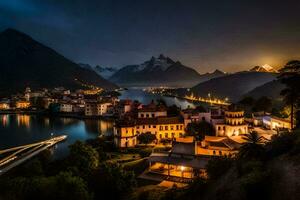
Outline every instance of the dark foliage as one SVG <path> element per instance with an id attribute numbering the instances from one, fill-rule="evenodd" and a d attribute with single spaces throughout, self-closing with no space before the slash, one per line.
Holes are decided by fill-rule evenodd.
<path id="1" fill-rule="evenodd" d="M 202 122 L 195 122 L 189 123 L 186 129 L 186 135 L 191 136 L 196 136 L 194 137 L 198 140 L 203 140 L 206 134 L 207 135 L 214 135 L 214 130 L 213 126 L 209 123 L 205 121 L 200 121 Z"/>
<path id="2" fill-rule="evenodd" d="M 139 134 L 137 138 L 140 143 L 143 144 L 148 144 L 152 143 L 156 140 L 156 136 L 155 135 L 150 133 L 151 132 L 147 132 L 145 133 L 141 133 L 140 136 Z"/>

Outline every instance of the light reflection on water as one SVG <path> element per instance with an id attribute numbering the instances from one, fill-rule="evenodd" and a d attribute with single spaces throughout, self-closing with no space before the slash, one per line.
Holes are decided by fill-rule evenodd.
<path id="1" fill-rule="evenodd" d="M 83 141 L 91 138 L 95 138 L 102 134 L 103 135 L 108 136 L 113 133 L 113 122 L 111 121 L 90 119 L 82 120 L 70 118 L 51 117 L 17 114 L 19 115 L 4 115 L 0 115 L 0 149 L 31 143 L 51 138 L 51 133 L 54 133 L 54 136 L 64 134 L 68 135 L 68 139 L 64 142 L 56 145 L 54 152 L 54 158 L 64 157 L 68 152 L 68 146 L 77 140 L 81 140 Z M 148 104 L 153 100 L 164 99 L 169 106 L 174 104 L 183 109 L 189 106 L 192 107 L 195 105 L 185 100 L 171 97 L 164 97 L 154 94 L 146 93 L 140 89 L 129 89 L 131 90 L 122 91 L 121 99 L 131 99 L 140 101 L 144 104 Z"/>
<path id="2" fill-rule="evenodd" d="M 68 135 L 68 139 L 64 142 L 57 145 L 54 152 L 54 157 L 57 158 L 67 155 L 68 151 L 68 146 L 73 143 L 77 140 L 83 141 L 88 139 L 97 137 L 102 134 L 107 135 L 111 135 L 113 131 L 113 121 L 98 120 L 92 119 L 86 120 L 82 120 L 70 118 L 62 118 L 56 117 L 52 118 L 43 116 L 41 116 L 19 114 L 17 115 L 0 115 L 0 149 L 3 149 L 15 146 L 32 143 L 36 141 L 39 141 L 51 138 L 51 132 L 55 136 L 64 134 Z"/>
<path id="3" fill-rule="evenodd" d="M 141 89 L 131 89 L 127 90 L 121 91 L 121 95 L 120 99 L 130 99 L 137 100 L 142 103 L 145 104 L 149 104 L 152 100 L 156 101 L 157 100 L 162 99 L 170 106 L 175 104 L 177 106 L 183 109 L 185 109 L 188 107 L 194 108 L 195 106 L 194 104 L 188 101 L 174 97 L 171 97 L 161 96 L 157 94 L 147 93 L 145 92 Z"/>

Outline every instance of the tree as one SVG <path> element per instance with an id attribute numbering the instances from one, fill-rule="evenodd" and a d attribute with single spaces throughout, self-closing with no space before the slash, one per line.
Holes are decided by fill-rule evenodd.
<path id="1" fill-rule="evenodd" d="M 239 101 L 239 105 L 240 104 L 246 107 L 252 107 L 255 103 L 255 99 L 252 97 L 244 97 L 243 99 Z"/>
<path id="2" fill-rule="evenodd" d="M 271 111 L 272 105 L 272 100 L 269 98 L 264 96 L 260 98 L 255 102 L 255 104 L 253 108 L 254 111 L 262 111 L 264 112 Z"/>
<path id="3" fill-rule="evenodd" d="M 145 132 L 147 133 L 141 133 L 140 136 L 139 134 L 137 138 L 140 143 L 145 144 L 149 144 L 156 140 L 156 136 L 150 132 Z"/>
<path id="4" fill-rule="evenodd" d="M 135 177 L 133 172 L 129 171 L 125 171 L 119 164 L 115 163 L 104 163 L 96 170 L 93 173 L 89 180 L 89 184 L 94 192 L 95 194 L 95 199 L 103 199 L 103 197 L 109 197 L 109 199 L 120 199 L 121 196 L 132 191 L 132 189 L 136 186 L 136 182 Z"/>
<path id="5" fill-rule="evenodd" d="M 68 172 L 61 172 L 55 176 L 45 177 L 30 177 L 26 178 L 22 177 L 18 177 L 12 178 L 5 180 L 5 184 L 0 189 L 0 198 L 4 197 L 4 199 L 26 200 L 33 199 L 42 199 L 46 200 L 61 199 L 84 200 L 88 200 L 92 198 L 88 190 L 87 186 L 85 182 L 82 178 L 75 176 Z"/>
<path id="6" fill-rule="evenodd" d="M 253 131 L 248 134 L 242 137 L 245 141 L 245 142 L 241 147 L 239 153 L 239 157 L 249 159 L 262 158 L 262 156 L 264 156 L 265 151 L 263 145 L 264 144 L 263 137 L 258 135 L 259 134 L 255 131 Z"/>
<path id="7" fill-rule="evenodd" d="M 173 106 L 169 106 L 167 109 L 167 112 L 168 116 L 179 116 L 180 114 L 180 109 L 175 105 L 171 105 Z"/>
<path id="8" fill-rule="evenodd" d="M 294 127 L 294 121 L 295 107 L 297 110 L 298 104 L 299 106 L 300 92 L 299 86 L 300 84 L 300 61 L 295 60 L 289 62 L 281 69 L 281 73 L 278 77 L 279 80 L 285 85 L 286 85 L 286 88 L 282 90 L 280 94 L 284 97 L 284 102 L 288 105 L 290 106 L 291 110 L 290 118 L 291 126 L 292 130 Z"/>
<path id="9" fill-rule="evenodd" d="M 186 135 L 190 136 L 194 136 L 197 140 L 203 140 L 206 134 L 207 135 L 214 135 L 214 130 L 213 126 L 209 123 L 205 121 L 200 121 L 202 122 L 193 122 L 188 124 L 186 130 Z"/>
<path id="10" fill-rule="evenodd" d="M 229 170 L 233 163 L 233 159 L 230 157 L 223 156 L 221 157 L 216 157 L 209 160 L 207 166 L 206 164 L 206 169 L 208 176 L 211 180 L 215 180 L 219 178 L 227 172 L 227 170 Z"/>
<path id="11" fill-rule="evenodd" d="M 295 145 L 296 141 L 298 141 L 297 135 L 286 132 L 287 133 L 282 133 L 272 136 L 271 142 L 270 142 L 266 144 L 267 154 L 270 157 L 275 157 L 289 152 Z"/>
<path id="12" fill-rule="evenodd" d="M 156 100 L 157 104 L 157 106 L 167 107 L 167 104 L 165 100 L 161 98 Z M 154 103 L 153 99 L 151 103 Z"/>
<path id="13" fill-rule="evenodd" d="M 54 183 L 55 185 L 51 187 L 56 189 L 52 190 L 52 194 L 53 198 L 47 198 L 52 199 L 63 199 L 82 200 L 86 200 L 91 199 L 91 195 L 89 194 L 87 186 L 83 179 L 79 177 L 73 176 L 71 173 L 67 172 L 60 172 L 59 174 L 54 177 Z M 44 189 L 47 190 L 48 187 Z"/>
<path id="14" fill-rule="evenodd" d="M 200 112 L 207 112 L 205 108 L 203 106 L 199 105 L 195 108 L 195 111 Z"/>
<path id="15" fill-rule="evenodd" d="M 70 153 L 69 158 L 71 166 L 76 168 L 78 169 L 80 174 L 85 174 L 90 172 L 98 167 L 99 163 L 99 156 L 96 150 L 94 149 L 90 146 L 80 141 L 77 141 L 69 147 L 70 149 Z"/>

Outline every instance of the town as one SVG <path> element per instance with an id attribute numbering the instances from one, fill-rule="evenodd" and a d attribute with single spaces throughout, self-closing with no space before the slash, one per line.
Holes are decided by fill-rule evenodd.
<path id="1" fill-rule="evenodd" d="M 0 0 L 0 200 L 182 200 L 300 200 L 300 62 L 299 1 L 288 0 L 284 1 L 220 1 L 158 0 L 145 1 L 127 0 L 78 0 L 74 1 L 58 0 Z"/>
<path id="2" fill-rule="evenodd" d="M 8 99 L 2 99 L 0 105 L 0 113 L 29 114 L 44 114 L 57 116 L 98 119 L 101 118 L 108 118 L 114 121 L 113 134 L 112 134 L 115 147 L 123 149 L 144 146 L 152 147 L 152 152 L 148 157 L 149 168 L 139 177 L 152 180 L 170 180 L 181 183 L 189 182 L 197 176 L 206 176 L 205 169 L 210 157 L 225 156 L 234 156 L 239 152 L 239 148 L 246 142 L 245 137 L 251 133 L 255 133 L 265 141 L 270 141 L 274 135 L 291 130 L 291 124 L 289 119 L 281 118 L 273 116 L 269 113 L 257 112 L 252 112 L 250 117 L 245 117 L 244 111 L 242 105 L 228 104 L 214 104 L 211 102 L 205 107 L 200 105 L 194 108 L 181 109 L 175 106 L 169 106 L 162 100 L 145 105 L 133 99 L 119 99 L 117 91 L 107 91 L 96 89 L 81 90 L 71 91 L 62 87 L 51 90 L 32 91 L 28 86 L 23 94 L 13 95 Z M 165 147 L 164 151 L 157 151 L 160 147 Z M 156 178 L 159 173 L 160 177 Z"/>

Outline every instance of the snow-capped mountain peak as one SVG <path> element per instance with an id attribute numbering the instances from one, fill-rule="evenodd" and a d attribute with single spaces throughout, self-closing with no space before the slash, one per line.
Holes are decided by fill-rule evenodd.
<path id="1" fill-rule="evenodd" d="M 132 71 L 136 72 L 141 71 L 149 71 L 147 72 L 154 71 L 166 71 L 169 67 L 175 63 L 173 60 L 167 57 L 166 57 L 162 54 L 160 54 L 159 57 L 153 57 L 152 55 L 151 59 L 139 65 L 134 66 L 132 67 Z"/>
<path id="2" fill-rule="evenodd" d="M 278 71 L 276 70 L 271 66 L 267 64 L 265 64 L 261 66 L 256 66 L 249 71 L 264 72 L 271 72 L 273 73 Z"/>

